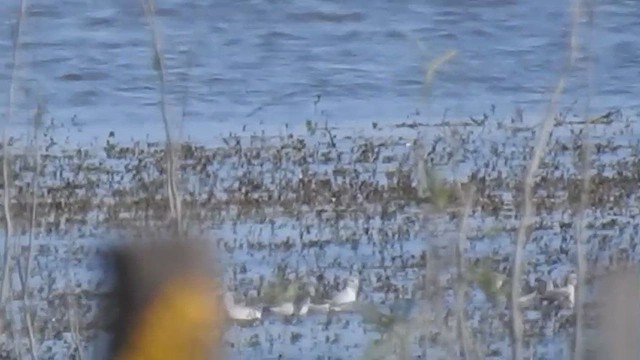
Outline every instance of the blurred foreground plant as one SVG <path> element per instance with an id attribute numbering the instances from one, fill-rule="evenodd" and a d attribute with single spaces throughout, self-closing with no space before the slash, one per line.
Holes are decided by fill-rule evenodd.
<path id="1" fill-rule="evenodd" d="M 134 241 L 117 251 L 113 256 L 116 274 L 116 291 L 115 306 L 119 312 L 115 324 L 113 350 L 117 360 L 158 359 L 221 359 L 221 347 L 226 319 L 219 292 L 220 287 L 215 276 L 216 271 L 211 249 L 202 240 L 178 236 L 170 237 L 152 232 L 139 238 L 132 236 Z"/>

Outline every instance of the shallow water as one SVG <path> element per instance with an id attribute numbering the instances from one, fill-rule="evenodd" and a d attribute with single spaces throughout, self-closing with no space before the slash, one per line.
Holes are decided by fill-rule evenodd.
<path id="1" fill-rule="evenodd" d="M 285 267 L 287 274 L 298 274 L 302 279 L 313 282 L 320 273 L 331 283 L 342 280 L 351 273 L 359 273 L 361 281 L 359 301 L 385 307 L 399 299 L 416 298 L 415 288 L 426 265 L 420 259 L 421 254 L 435 237 L 450 243 L 456 240 L 457 223 L 449 221 L 447 217 L 429 216 L 427 233 L 402 220 L 386 222 L 371 220 L 369 236 L 354 231 L 364 216 L 375 216 L 375 210 L 354 214 L 337 221 L 301 211 L 298 218 L 274 218 L 274 225 L 248 220 L 237 221 L 234 230 L 227 221 L 212 225 L 212 236 L 218 239 L 220 258 L 224 259 L 226 286 L 240 295 L 254 293 L 258 288 L 259 278 L 273 279 L 276 267 Z M 36 326 L 44 329 L 40 353 L 49 358 L 64 358 L 72 349 L 67 323 L 68 309 L 65 302 L 67 293 L 78 298 L 82 334 L 85 339 L 85 351 L 93 351 L 102 344 L 104 322 L 99 321 L 100 301 L 111 286 L 96 250 L 111 246 L 103 234 L 88 235 L 70 234 L 64 238 L 42 234 L 36 241 L 33 276 L 29 284 L 36 300 Z M 363 322 L 363 318 L 357 311 L 331 314 L 313 314 L 288 320 L 272 314 L 256 324 L 232 325 L 226 336 L 229 355 L 233 358 L 257 357 L 294 359 L 303 354 L 311 358 L 360 358 L 376 340 L 394 333 Z M 559 229 L 555 224 L 565 217 L 560 212 L 541 217 L 526 249 L 528 266 L 524 281 L 546 273 L 558 281 L 574 267 L 573 231 L 570 227 Z M 517 226 L 517 221 L 499 220 L 500 228 L 496 230 L 494 218 L 477 213 L 469 219 L 468 235 L 470 244 L 465 256 L 470 259 L 485 257 L 508 259 L 511 254 L 512 234 Z M 506 354 L 508 332 L 497 319 L 502 310 L 493 306 L 476 286 L 470 285 L 467 303 L 469 324 L 482 344 Z M 591 236 L 595 244 L 606 243 L 599 252 L 606 258 L 620 249 L 636 249 L 637 243 L 632 230 L 638 226 L 638 217 L 624 217 L 614 238 L 605 224 L 621 215 L 593 214 L 590 218 Z M 527 311 L 525 317 L 532 328 L 531 349 L 537 354 L 566 353 L 570 336 L 565 329 L 558 332 L 559 320 L 542 319 L 539 311 Z M 447 266 L 441 276 L 443 287 L 451 289 L 451 277 Z M 413 336 L 419 336 L 419 328 L 411 328 Z M 420 214 L 405 216 L 414 220 L 420 219 Z M 291 244 L 286 248 L 280 247 L 288 238 Z M 14 301 L 13 306 L 20 310 L 21 301 Z M 640 254 L 632 250 L 632 258 L 637 259 Z M 437 331 L 437 327 L 424 326 L 429 331 Z M 21 323 L 19 314 L 11 320 Z M 300 227 L 312 230 L 298 233 Z M 14 282 L 18 283 L 18 275 L 14 273 Z M 446 298 L 452 296 L 448 289 Z"/>
<path id="2" fill-rule="evenodd" d="M 243 145 L 204 150 L 186 163 L 198 162 L 216 153 L 215 161 L 203 168 L 187 169 L 181 174 L 197 199 L 213 193 L 217 197 L 201 205 L 203 225 L 218 245 L 226 287 L 251 301 L 262 279 L 273 279 L 279 267 L 288 276 L 296 276 L 314 283 L 321 273 L 331 285 L 341 282 L 350 274 L 359 273 L 361 284 L 359 300 L 385 308 L 399 299 L 415 298 L 425 265 L 423 254 L 429 244 L 455 244 L 460 220 L 433 211 L 410 199 L 389 197 L 395 179 L 386 177 L 387 172 L 412 170 L 414 146 L 407 146 L 403 128 L 397 128 L 397 135 L 338 137 L 335 149 L 319 136 L 261 138 L 237 137 Z M 117 210 L 125 221 L 140 209 L 127 211 L 127 200 L 116 196 L 119 191 L 134 197 L 157 196 L 152 188 L 149 194 L 135 188 L 141 177 L 126 169 L 140 160 L 153 163 L 153 146 L 140 145 L 146 156 L 110 157 L 100 143 L 87 149 L 90 163 L 101 164 L 104 170 L 82 172 L 82 177 L 73 174 L 82 156 L 47 160 L 42 185 L 46 189 L 85 184 L 67 196 L 70 200 L 91 196 L 91 215 L 75 215 L 68 209 L 54 210 L 43 199 L 40 216 L 45 223 L 66 216 L 68 223 L 55 230 L 37 234 L 31 285 L 37 307 L 36 324 L 43 329 L 41 355 L 62 359 L 73 349 L 68 327 L 66 295 L 78 298 L 86 351 L 97 351 L 104 338 L 104 321 L 98 316 L 101 302 L 111 285 L 98 252 L 113 245 L 106 215 Z M 498 262 L 501 269 L 509 268 L 513 237 L 519 223 L 516 208 L 521 169 L 527 159 L 528 147 L 518 145 L 532 143 L 529 131 L 512 132 L 507 124 L 480 127 L 429 127 L 424 130 L 437 130 L 430 136 L 446 136 L 432 156 L 445 178 L 467 181 L 471 173 L 479 171 L 491 188 L 481 198 L 496 196 L 504 202 L 496 211 L 475 207 L 468 220 L 467 233 L 469 244 L 464 256 L 469 260 L 487 257 Z M 370 350 L 375 341 L 391 333 L 364 322 L 360 313 L 341 313 L 330 316 L 316 313 L 290 322 L 274 316 L 249 326 L 233 325 L 226 336 L 230 358 L 299 358 L 302 352 L 314 358 L 358 358 Z M 525 250 L 528 267 L 523 280 L 524 284 L 545 273 L 558 282 L 575 267 L 574 215 L 566 199 L 570 189 L 566 179 L 575 174 L 574 151 L 559 149 L 575 140 L 569 125 L 555 127 L 550 154 L 542 174 L 556 179 L 540 192 L 559 205 L 542 208 Z M 634 235 L 638 227 L 637 182 L 625 193 L 626 181 L 612 177 L 621 188 L 596 189 L 603 199 L 588 213 L 591 247 L 589 259 L 605 265 L 625 251 L 633 260 L 640 256 Z M 508 333 L 499 319 L 504 310 L 492 304 L 478 286 L 470 283 L 467 305 L 470 326 L 497 359 L 508 353 Z M 628 157 L 633 161 L 638 150 L 629 144 L 635 125 L 625 130 L 625 118 L 619 118 L 611 125 L 595 125 L 590 129 L 599 147 L 611 140 L 621 151 L 608 146 L 595 163 L 598 174 L 615 174 Z M 555 358 L 566 355 L 571 331 L 558 320 L 544 318 L 539 310 L 524 313 L 532 332 L 527 339 L 535 353 Z M 304 206 L 296 199 L 306 178 L 319 182 L 328 179 L 334 191 L 347 185 L 336 203 L 322 188 L 317 188 Z M 249 198 L 271 193 L 282 193 L 282 202 L 265 201 L 247 213 L 237 198 L 241 183 L 259 187 L 249 192 Z M 365 178 L 386 191 L 381 198 L 373 197 L 368 200 L 352 185 Z M 452 266 L 445 264 L 437 280 L 443 285 L 445 302 L 452 303 Z M 361 161 L 358 154 L 372 143 L 381 150 L 377 160 Z M 146 167 L 142 178 L 157 178 L 157 167 Z M 15 316 L 12 320 L 21 323 L 21 301 L 14 301 Z M 27 184 L 31 175 L 23 170 L 15 184 Z M 87 219 L 86 225 L 72 225 L 75 216 Z M 303 140 L 309 145 L 294 151 L 291 146 Z M 65 144 L 58 144 L 50 153 L 64 153 Z M 503 146 L 511 151 L 492 152 L 492 146 Z M 278 166 L 272 155 L 283 154 Z M 323 161 L 323 152 L 329 152 L 331 161 Z M 87 194 L 81 189 L 92 183 L 92 190 Z M 452 162 L 445 161 L 451 152 L 456 154 Z M 505 183 L 494 180 L 501 172 Z M 19 283 L 19 273 L 14 273 L 14 284 Z M 604 136 L 620 130 L 619 136 Z M 428 352 L 438 352 L 435 344 Z M 219 178 L 212 180 L 213 169 Z M 437 325 L 428 330 L 437 333 Z M 623 193 L 621 200 L 611 200 Z"/>
<path id="3" fill-rule="evenodd" d="M 263 124 L 300 124 L 307 118 L 326 118 L 341 125 L 402 120 L 418 108 L 424 121 L 440 120 L 445 108 L 453 118 L 489 112 L 494 103 L 499 114 L 509 114 L 519 105 L 528 113 L 541 114 L 565 61 L 571 23 L 567 3 L 554 1 L 522 2 L 503 0 L 465 2 L 451 1 L 406 2 L 356 1 L 345 4 L 329 0 L 216 2 L 207 5 L 185 0 L 158 1 L 159 23 L 169 68 L 169 86 L 174 116 L 198 124 L 194 132 L 226 132 L 226 126 Z M 47 104 L 50 116 L 65 122 L 76 116 L 75 123 L 125 130 L 129 124 L 146 132 L 159 127 L 157 80 L 151 65 L 150 34 L 138 2 L 71 0 L 53 2 L 36 0 L 31 3 L 23 32 L 18 103 L 23 109 L 32 109 L 39 98 Z M 597 1 L 591 42 L 594 62 L 591 106 L 597 111 L 610 107 L 638 109 L 636 72 L 640 42 L 633 34 L 640 28 L 634 2 Z M 582 110 L 587 92 L 585 85 L 586 50 L 579 46 L 575 73 L 571 73 L 565 105 L 578 101 L 575 109 Z M 423 87 L 424 65 L 449 49 L 457 49 L 459 55 L 438 73 L 427 103 Z M 7 55 L 2 60 L 0 104 L 6 104 L 12 57 Z M 7 2 L 0 4 L 0 14 L 6 31 L 14 20 L 16 4 Z M 8 30 L 0 35 L 0 53 L 10 54 L 11 43 Z M 585 40 L 589 34 L 584 28 L 589 16 L 580 18 L 579 39 Z M 17 112 L 15 121 L 26 122 L 32 111 Z M 317 95 L 321 95 L 321 102 L 314 107 Z"/>
<path id="4" fill-rule="evenodd" d="M 217 2 L 208 6 L 184 1 L 161 1 L 158 11 L 169 67 L 169 90 L 174 119 L 182 117 L 183 98 L 187 96 L 184 136 L 207 146 L 222 146 L 233 132 L 246 151 L 260 144 L 279 144 L 291 135 L 302 136 L 307 145 L 305 161 L 287 160 L 282 168 L 244 162 L 241 157 L 219 160 L 208 169 L 220 177 L 214 184 L 202 180 L 202 174 L 185 172 L 189 190 L 215 193 L 222 202 L 242 177 L 262 179 L 263 193 L 270 193 L 278 183 L 264 174 L 279 172 L 276 180 L 295 185 L 306 171 L 339 185 L 349 184 L 356 169 L 360 177 L 384 185 L 391 170 L 412 168 L 411 141 L 421 135 L 430 147 L 439 136 L 445 139 L 437 149 L 434 163 L 445 178 L 466 181 L 473 172 L 491 178 L 500 172 L 508 183 L 492 190 L 505 201 L 496 215 L 476 208 L 470 219 L 468 258 L 493 257 L 507 264 L 517 224 L 513 183 L 520 181 L 534 135 L 529 125 L 539 120 L 565 59 L 570 23 L 566 4 L 549 1 L 522 3 L 506 0 L 474 2 L 434 1 L 416 4 L 403 1 L 388 3 L 317 1 L 294 2 L 274 1 Z M 108 162 L 103 146 L 111 129 L 117 134 L 111 141 L 127 144 L 164 137 L 157 104 L 157 79 L 151 65 L 150 36 L 137 1 L 50 1 L 31 1 L 23 41 L 16 122 L 27 123 L 39 96 L 47 104 L 49 118 L 66 127 L 46 132 L 59 134 L 52 152 L 68 150 L 79 140 L 116 174 L 125 174 L 116 187 L 132 181 L 122 162 Z M 361 300 L 387 306 L 397 296 L 411 296 L 421 268 L 420 255 L 431 242 L 455 237 L 458 224 L 445 217 L 428 217 L 425 231 L 422 209 L 413 203 L 394 211 L 392 219 L 383 220 L 380 204 L 360 206 L 355 202 L 341 207 L 328 201 L 322 209 L 302 206 L 293 212 L 276 207 L 245 217 L 232 207 L 205 225 L 218 240 L 225 261 L 227 286 L 242 293 L 254 290 L 260 276 L 270 278 L 279 263 L 309 279 L 321 273 L 338 282 L 354 271 L 362 274 Z M 591 43 L 595 61 L 592 111 L 621 106 L 631 118 L 614 117 L 612 122 L 591 127 L 591 136 L 602 145 L 611 140 L 615 146 L 598 155 L 593 166 L 601 174 L 631 174 L 631 167 L 620 168 L 620 160 L 638 155 L 637 83 L 635 79 L 640 41 L 631 34 L 640 27 L 634 2 L 599 1 Z M 45 330 L 41 352 L 52 358 L 67 358 L 73 346 L 66 324 L 64 294 L 78 294 L 86 321 L 94 320 L 100 299 L 110 284 L 105 278 L 95 250 L 111 244 L 92 222 L 103 224 L 104 212 L 94 208 L 87 224 L 64 234 L 40 234 L 30 283 L 40 298 L 37 317 Z M 274 317 L 252 327 L 233 326 L 227 337 L 231 357 L 300 358 L 301 354 L 337 358 L 358 358 L 381 333 L 362 323 L 359 314 L 345 313 L 328 322 L 327 315 L 313 315 L 290 324 Z M 563 181 L 548 193 L 560 204 L 559 209 L 543 210 L 526 250 L 529 264 L 528 280 L 543 272 L 558 280 L 576 264 L 571 213 L 566 205 L 569 190 Z M 637 260 L 637 191 L 630 191 L 621 200 L 589 212 L 590 234 L 599 261 L 626 251 Z M 549 160 L 543 173 L 564 177 L 576 174 L 574 145 L 583 124 L 558 124 L 552 134 Z M 482 292 L 472 286 L 469 296 L 470 321 L 491 349 L 506 349 L 505 332 Z M 555 324 L 543 323 L 531 339 L 536 355 L 553 358 L 565 356 L 567 332 L 556 332 Z M 584 107 L 586 52 L 582 47 L 563 103 L 570 120 Z M 326 152 L 326 133 L 310 135 L 303 120 L 328 121 L 339 145 L 330 154 L 343 156 L 343 163 L 322 162 L 313 149 Z M 400 122 L 439 123 L 446 108 L 449 119 L 491 114 L 486 126 L 396 128 Z M 427 103 L 423 87 L 424 65 L 450 48 L 460 53 L 438 73 Z M 94 206 L 111 207 L 109 175 L 92 174 L 85 177 L 99 186 L 90 196 L 105 201 Z M 355 161 L 361 149 L 353 143 L 370 141 L 383 147 L 381 158 L 372 163 Z M 61 186 L 76 175 L 66 169 L 57 179 L 55 167 L 48 169 L 42 186 Z M 9 55 L 2 60 L 0 104 L 5 105 L 11 64 Z M 13 20 L 16 5 L 1 3 L 0 14 L 7 27 Z M 84 324 L 88 341 L 99 342 L 101 323 Z M 10 54 L 9 32 L 0 35 L 0 53 Z M 524 109 L 523 124 L 508 119 L 517 105 Z M 351 170 L 345 175 L 334 175 L 337 164 Z M 380 289 L 381 279 L 392 284 L 393 292 Z M 534 323 L 541 315 L 527 313 Z M 451 281 L 445 271 L 442 282 Z M 364 223 L 371 233 L 363 234 Z"/>

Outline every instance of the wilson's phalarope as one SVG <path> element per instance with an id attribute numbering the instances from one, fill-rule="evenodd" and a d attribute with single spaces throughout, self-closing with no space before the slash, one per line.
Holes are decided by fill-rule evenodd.
<path id="1" fill-rule="evenodd" d="M 334 295 L 331 299 L 321 304 L 310 304 L 309 307 L 312 311 L 326 312 L 330 310 L 340 311 L 346 308 L 350 305 L 354 303 L 357 299 L 359 284 L 359 279 L 355 276 L 351 276 L 347 278 L 346 287 Z"/>
<path id="2" fill-rule="evenodd" d="M 304 291 L 297 295 L 294 301 L 295 312 L 302 317 L 308 313 L 311 303 L 311 296 L 315 295 L 315 290 L 310 286 L 306 286 Z"/>
<path id="3" fill-rule="evenodd" d="M 293 301 L 288 301 L 284 302 L 277 306 L 269 307 L 269 311 L 276 314 L 284 316 L 301 315 L 303 316 L 307 314 L 311 303 L 311 296 L 313 293 L 313 289 L 309 286 L 303 290 L 298 292 L 294 297 Z"/>
<path id="4" fill-rule="evenodd" d="M 547 289 L 540 299 L 553 303 L 558 303 L 558 302 L 571 308 L 575 305 L 575 288 L 577 284 L 577 275 L 574 273 L 572 273 L 567 276 L 567 285 L 563 287 L 557 288 L 553 288 Z"/>
<path id="5" fill-rule="evenodd" d="M 234 320 L 259 320 L 262 316 L 262 310 L 244 305 L 245 304 L 236 304 L 232 293 L 226 293 L 224 297 L 224 302 L 226 310 L 230 318 Z"/>
<path id="6" fill-rule="evenodd" d="M 523 308 L 529 307 L 538 304 L 541 298 L 547 290 L 547 285 L 545 281 L 540 278 L 535 278 L 535 284 L 533 288 L 530 293 L 522 296 L 518 301 L 518 305 Z"/>

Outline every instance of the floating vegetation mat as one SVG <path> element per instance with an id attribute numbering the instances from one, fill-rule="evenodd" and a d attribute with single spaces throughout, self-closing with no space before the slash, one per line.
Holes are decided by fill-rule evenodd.
<path id="1" fill-rule="evenodd" d="M 458 356 L 457 321 L 454 297 L 456 285 L 464 284 L 464 323 L 472 335 L 473 349 L 484 358 L 501 358 L 510 354 L 508 313 L 503 289 L 493 278 L 509 274 L 522 204 L 522 182 L 531 154 L 536 131 L 521 115 L 506 119 L 476 119 L 427 126 L 416 122 L 356 131 L 308 125 L 308 133 L 271 135 L 247 132 L 232 134 L 208 144 L 184 142 L 179 149 L 180 163 L 179 180 L 186 226 L 206 230 L 217 243 L 227 288 L 248 303 L 265 303 L 271 287 L 283 282 L 309 282 L 319 289 L 336 290 L 350 274 L 360 278 L 359 304 L 353 311 L 286 318 L 266 315 L 252 324 L 232 324 L 225 339 L 230 357 L 348 359 L 400 352 L 406 356 Z M 103 304 L 110 295 L 112 282 L 105 272 L 102 254 L 114 244 L 113 230 L 166 222 L 169 203 L 166 189 L 165 144 L 122 138 L 114 131 L 89 146 L 70 148 L 54 135 L 44 134 L 37 177 L 34 146 L 18 141 L 10 144 L 10 200 L 16 255 L 4 331 L 0 341 L 0 357 L 11 358 L 29 353 L 25 310 L 31 314 L 37 354 L 43 358 L 66 359 L 79 351 L 93 359 L 104 352 L 111 310 Z M 582 192 L 583 152 L 590 146 L 587 256 L 590 275 L 637 259 L 638 201 L 640 182 L 640 142 L 637 119 L 611 112 L 589 120 L 588 139 L 584 139 L 586 122 L 564 115 L 558 117 L 534 187 L 533 199 L 537 215 L 526 246 L 525 288 L 541 276 L 561 284 L 576 265 L 575 220 Z M 533 358 L 555 358 L 569 354 L 574 324 L 572 310 L 535 308 L 524 311 L 526 347 Z M 457 274 L 453 249 L 459 240 L 461 220 L 466 219 L 466 246 L 461 256 L 465 273 Z M 26 272 L 29 232 L 34 236 L 32 269 Z M 38 178 L 36 220 L 32 227 L 33 184 Z M 473 188 L 475 193 L 467 216 L 463 216 L 465 199 Z M 409 307 L 398 315 L 397 304 Z M 25 290 L 30 300 L 27 307 L 23 299 Z"/>

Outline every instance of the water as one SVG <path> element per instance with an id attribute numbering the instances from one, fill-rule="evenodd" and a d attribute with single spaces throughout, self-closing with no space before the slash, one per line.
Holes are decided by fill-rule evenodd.
<path id="1" fill-rule="evenodd" d="M 439 122 L 445 110 L 451 119 L 496 112 L 498 118 L 522 107 L 527 122 L 538 120 L 565 65 L 571 27 L 568 3 L 548 1 L 520 2 L 506 0 L 462 1 L 437 0 L 425 2 L 305 1 L 221 1 L 206 5 L 193 1 L 159 1 L 158 18 L 168 66 L 168 88 L 172 119 L 184 118 L 186 134 L 206 141 L 232 131 L 264 129 L 271 135 L 281 133 L 284 123 L 303 131 L 305 119 L 324 120 L 340 126 L 338 142 L 353 129 L 371 129 L 371 122 L 386 124 L 406 121 Z M 119 141 L 163 136 L 158 105 L 158 80 L 152 66 L 151 36 L 138 1 L 31 1 L 24 29 L 14 123 L 27 124 L 38 101 L 46 103 L 49 118 L 75 127 L 63 131 L 69 138 L 105 137 L 113 129 Z M 321 218 L 309 208 L 290 218 L 271 213 L 276 231 L 264 223 L 240 220 L 237 231 L 231 226 L 233 219 L 212 226 L 214 234 L 229 242 L 225 277 L 229 286 L 248 291 L 260 275 L 268 277 L 279 262 L 312 275 L 321 270 L 340 279 L 355 271 L 364 272 L 361 298 L 379 303 L 385 303 L 387 294 L 375 288 L 389 269 L 392 283 L 407 290 L 418 280 L 417 266 L 396 267 L 394 258 L 418 259 L 426 241 L 420 230 L 400 221 L 382 225 L 378 212 L 372 210 L 372 239 L 358 232 L 364 220 L 356 215 L 335 220 Z M 623 107 L 629 115 L 638 110 L 637 68 L 640 40 L 633 36 L 640 28 L 635 2 L 602 1 L 597 4 L 592 35 L 586 31 L 588 16 L 580 17 L 579 40 L 590 39 L 593 66 L 592 111 L 599 112 L 612 107 Z M 326 316 L 311 316 L 294 325 L 271 319 L 253 328 L 232 327 L 229 334 L 232 356 L 299 358 L 305 349 L 314 348 L 314 355 L 359 356 L 379 334 L 362 324 L 356 314 L 344 314 L 327 326 Z M 56 248 L 54 255 L 36 255 L 35 263 L 43 273 L 72 274 L 78 285 L 63 276 L 31 280 L 34 287 L 62 295 L 69 288 L 93 291 L 99 296 L 109 284 L 99 282 L 101 274 L 94 258 L 70 254 L 79 241 L 92 249 L 91 236 L 71 235 L 76 243 L 62 242 L 53 234 L 39 246 Z M 488 127 L 466 129 L 478 142 L 469 158 L 464 150 L 459 168 L 441 170 L 452 178 L 464 178 L 484 165 L 490 175 L 501 169 L 518 180 L 519 168 L 493 157 L 493 144 L 501 153 L 524 148 L 533 138 L 530 132 L 518 135 L 493 122 Z M 470 256 L 509 256 L 516 224 L 509 209 L 494 220 L 487 215 L 472 217 Z M 572 267 L 573 251 L 569 255 L 553 250 L 570 242 L 569 234 L 538 228 L 538 239 L 527 248 L 533 271 L 555 269 L 562 274 Z M 561 104 L 579 114 L 586 102 L 589 50 L 581 41 Z M 16 4 L 0 3 L 0 53 L 5 54 L 0 65 L 0 106 L 6 109 L 11 69 L 10 25 L 14 23 Z M 604 165 L 610 160 L 632 155 L 637 147 L 634 131 L 616 132 L 616 145 L 626 146 L 594 161 L 604 174 L 617 171 Z M 425 64 L 452 48 L 458 56 L 441 68 L 428 95 L 423 84 Z M 622 209 L 625 220 L 612 247 L 636 248 L 633 236 L 637 221 Z M 625 124 L 617 117 L 614 126 L 594 126 L 592 135 L 603 143 Z M 289 238 L 295 239 L 293 251 L 248 250 L 250 246 L 281 243 Z M 230 185 L 242 170 L 220 162 L 220 183 Z M 593 214 L 599 236 L 609 240 L 615 236 L 599 228 L 615 214 Z M 572 173 L 572 153 L 558 152 L 563 176 Z M 555 128 L 554 137 L 569 141 L 580 126 Z M 51 340 L 51 352 L 65 358 L 71 350 L 58 348 L 70 339 Z M 470 305 L 477 315 L 488 305 L 477 290 Z M 537 351 L 563 349 L 556 341 L 542 339 Z M 436 222 L 437 233 L 456 233 L 455 224 Z M 67 308 L 40 301 L 43 309 L 63 313 Z M 426 135 L 433 138 L 452 129 L 429 128 Z M 320 173 L 334 167 L 316 161 L 312 168 Z M 553 224 L 567 215 L 555 212 L 544 219 Z M 395 227 L 408 227 L 395 232 L 409 235 L 395 238 L 386 229 Z M 395 129 L 397 134 L 415 137 L 414 129 Z M 368 136 L 388 136 L 386 130 L 371 131 Z M 306 246 L 321 240 L 327 243 L 318 249 Z M 404 138 L 398 141 L 403 152 L 409 151 Z M 301 224 L 313 229 L 312 233 L 300 233 Z M 37 318 L 60 317 L 46 311 Z M 83 258 L 69 267 L 68 258 Z M 475 324 L 485 323 L 485 317 L 474 318 Z M 94 306 L 80 309 L 93 314 Z M 518 151 L 512 158 L 525 160 Z M 638 129 L 636 119 L 628 127 Z M 103 142 L 93 143 L 99 151 Z M 407 214 L 417 220 L 420 214 Z"/>
<path id="2" fill-rule="evenodd" d="M 492 103 L 500 113 L 509 114 L 518 106 L 530 113 L 542 113 L 566 61 L 571 25 L 568 2 L 520 2 L 505 0 L 477 1 L 427 1 L 419 2 L 353 1 L 346 4 L 334 1 L 223 1 L 207 4 L 191 1 L 158 1 L 159 24 L 169 69 L 169 90 L 173 118 L 184 119 L 195 128 L 190 132 L 222 132 L 239 124 L 300 125 L 306 118 L 326 118 L 333 123 L 361 125 L 402 119 L 419 109 L 421 120 L 438 121 L 446 109 L 449 117 L 464 117 L 490 111 Z M 30 6 L 24 28 L 20 60 L 18 110 L 15 121 L 26 122 L 39 98 L 47 104 L 50 116 L 64 122 L 72 119 L 83 126 L 116 129 L 130 127 L 147 134 L 159 128 L 157 77 L 152 67 L 151 35 L 138 2 L 71 0 L 53 2 L 34 0 Z M 589 52 L 582 41 L 590 38 L 594 62 L 592 108 L 598 111 L 609 107 L 638 108 L 636 75 L 640 40 L 632 35 L 640 29 L 635 3 L 604 0 L 596 5 L 593 33 L 586 31 L 588 15 L 581 16 L 578 28 L 580 43 L 564 104 L 578 103 L 576 111 L 581 110 L 586 98 L 586 67 Z M 4 54 L 0 76 L 0 104 L 7 104 L 11 62 L 10 28 L 18 8 L 13 1 L 0 4 L 0 13 L 4 31 L 0 32 L 0 52 Z M 425 64 L 451 48 L 459 51 L 455 59 L 440 69 L 428 97 L 423 85 Z M 322 98 L 314 108 L 317 95 Z"/>

